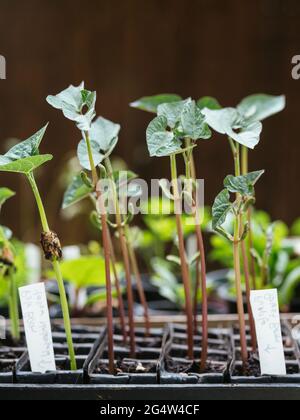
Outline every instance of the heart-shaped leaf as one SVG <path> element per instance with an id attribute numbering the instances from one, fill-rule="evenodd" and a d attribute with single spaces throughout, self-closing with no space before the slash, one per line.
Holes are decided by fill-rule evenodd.
<path id="1" fill-rule="evenodd" d="M 46 99 L 48 103 L 52 106 L 57 109 L 63 110 L 66 105 L 68 105 L 72 108 L 80 112 L 83 100 L 81 92 L 84 90 L 84 81 L 79 86 L 75 86 L 71 85 L 66 89 L 56 95 L 49 95 Z"/>
<path id="2" fill-rule="evenodd" d="M 157 114 L 157 109 L 159 105 L 174 102 L 178 102 L 182 100 L 183 99 L 179 96 L 175 94 L 161 94 L 153 96 L 145 97 L 144 97 L 136 101 L 131 103 L 130 106 L 133 108 L 139 109 L 148 112 Z"/>
<path id="3" fill-rule="evenodd" d="M 195 101 L 190 101 L 184 108 L 181 115 L 181 124 L 183 132 L 185 137 L 190 138 L 193 140 L 202 139 L 209 139 L 211 136 L 211 132 L 209 128 L 206 123 L 205 118 L 196 104 Z"/>
<path id="4" fill-rule="evenodd" d="M 79 144 L 78 145 L 77 152 L 77 156 L 82 167 L 90 171 L 91 169 L 87 145 L 85 140 L 81 140 Z M 100 148 L 99 144 L 95 141 L 90 141 L 93 159 L 95 166 L 99 165 L 103 160 L 105 156 L 100 152 Z"/>
<path id="5" fill-rule="evenodd" d="M 167 131 L 168 123 L 167 118 L 163 116 L 155 118 L 149 125 L 146 133 L 147 141 L 149 152 L 151 157 L 156 156 L 160 157 L 164 156 L 168 156 L 175 153 L 179 152 L 181 148 L 181 141 L 175 137 L 173 132 Z"/>
<path id="6" fill-rule="evenodd" d="M 21 173 L 27 175 L 28 175 L 36 169 L 41 166 L 48 161 L 52 160 L 53 156 L 49 154 L 45 155 L 41 155 L 33 156 L 22 159 L 17 160 L 3 165 L 1 163 L 0 166 L 0 171 L 7 172 Z"/>
<path id="7" fill-rule="evenodd" d="M 19 143 L 11 148 L 6 154 L 0 157 L 0 164 L 5 164 L 25 158 L 33 156 L 39 155 L 39 147 L 48 126 L 48 124 L 45 126 L 32 136 L 28 139 Z"/>
<path id="8" fill-rule="evenodd" d="M 84 199 L 89 196 L 92 192 L 93 191 L 93 187 L 88 187 L 83 181 L 81 174 L 75 176 L 64 194 L 62 208 L 65 209 L 74 204 Z"/>
<path id="9" fill-rule="evenodd" d="M 254 187 L 257 182 L 264 173 L 264 169 L 260 171 L 255 171 L 243 176 L 240 176 L 236 177 L 232 175 L 227 176 L 224 181 L 224 185 L 227 190 L 232 193 L 238 193 L 242 195 L 253 195 L 254 193 Z"/>
<path id="10" fill-rule="evenodd" d="M 14 196 L 15 196 L 15 192 L 11 190 L 8 188 L 2 187 L 4 188 L 0 188 L 0 206 L 1 206 L 10 198 Z"/>
<path id="11" fill-rule="evenodd" d="M 76 122 L 78 128 L 82 131 L 87 131 L 90 129 L 92 121 L 96 115 L 95 110 L 96 96 L 96 92 L 87 91 L 84 87 L 84 81 L 79 86 L 75 86 L 71 85 L 60 93 L 56 95 L 49 95 L 46 99 L 49 104 L 55 108 L 62 110 L 65 117 L 75 122 Z"/>
<path id="12" fill-rule="evenodd" d="M 212 208 L 212 226 L 215 231 L 218 227 L 222 226 L 226 219 L 227 215 L 232 208 L 232 205 L 230 201 L 230 195 L 226 188 L 224 190 L 220 192 L 216 198 Z"/>
<path id="13" fill-rule="evenodd" d="M 263 94 L 257 94 L 246 97 L 238 106 L 237 109 L 242 116 L 247 120 L 253 122 L 258 121 L 262 121 L 267 118 L 277 113 L 281 112 L 285 108 L 286 104 L 286 100 L 285 96 L 275 96 Z"/>
<path id="14" fill-rule="evenodd" d="M 167 120 L 167 125 L 173 130 L 180 121 L 181 117 L 181 115 L 186 105 L 190 103 L 192 101 L 190 97 L 187 99 L 182 101 L 169 103 L 165 103 L 158 106 L 157 114 L 166 118 Z"/>
<path id="15" fill-rule="evenodd" d="M 240 144 L 247 147 L 252 149 L 258 144 L 260 139 L 260 135 L 262 131 L 262 124 L 259 122 L 249 122 L 245 121 L 236 109 L 232 108 L 226 108 L 219 110 L 211 110 L 206 108 L 201 111 L 205 116 L 207 124 L 213 129 L 221 134 L 225 134 Z"/>
<path id="16" fill-rule="evenodd" d="M 112 122 L 100 116 L 92 125 L 89 135 L 91 140 L 97 142 L 100 147 L 100 150 L 106 154 L 108 152 L 112 152 L 117 143 L 119 134 L 121 127 L 120 125 Z"/>
<path id="17" fill-rule="evenodd" d="M 207 96 L 201 98 L 197 101 L 197 105 L 200 110 L 207 108 L 213 110 L 217 110 L 222 108 L 222 107 L 218 101 L 218 100 L 212 97 Z"/>

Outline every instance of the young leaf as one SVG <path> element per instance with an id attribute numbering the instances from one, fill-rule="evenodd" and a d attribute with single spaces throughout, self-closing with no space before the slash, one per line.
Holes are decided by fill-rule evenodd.
<path id="1" fill-rule="evenodd" d="M 171 129 L 175 128 L 178 122 L 180 122 L 181 115 L 186 105 L 190 103 L 192 101 L 190 97 L 187 99 L 182 101 L 169 103 L 162 104 L 158 106 L 157 114 L 166 118 L 167 120 L 167 124 Z"/>
<path id="2" fill-rule="evenodd" d="M 1 206 L 10 198 L 14 196 L 15 196 L 15 192 L 11 190 L 8 188 L 2 187 L 4 188 L 0 188 L 0 206 Z"/>
<path id="3" fill-rule="evenodd" d="M 81 108 L 83 102 L 82 93 L 81 93 L 84 89 L 84 81 L 79 86 L 75 86 L 71 85 L 66 89 L 56 95 L 49 95 L 46 99 L 48 103 L 52 106 L 57 109 L 63 110 L 66 105 L 68 105 L 79 112 Z"/>
<path id="4" fill-rule="evenodd" d="M 67 189 L 64 195 L 63 200 L 62 208 L 65 209 L 74 204 L 84 199 L 89 196 L 92 192 L 93 190 L 93 186 L 89 187 L 83 182 L 81 174 L 75 176 L 72 181 L 70 185 Z"/>
<path id="5" fill-rule="evenodd" d="M 211 132 L 205 121 L 205 118 L 196 104 L 195 101 L 190 101 L 184 108 L 181 115 L 181 123 L 183 132 L 185 137 L 190 138 L 193 140 L 204 139 L 209 139 L 211 136 Z"/>
<path id="6" fill-rule="evenodd" d="M 262 121 L 267 118 L 277 113 L 281 112 L 285 108 L 286 104 L 286 100 L 285 96 L 276 96 L 261 94 L 257 94 L 246 97 L 238 106 L 237 109 L 244 117 L 246 119 L 253 122 L 258 121 Z"/>
<path id="7" fill-rule="evenodd" d="M 144 97 L 136 101 L 131 103 L 130 106 L 133 108 L 139 109 L 147 112 L 154 113 L 155 113 L 156 115 L 158 106 L 162 104 L 181 101 L 182 99 L 181 97 L 175 94 L 162 94 L 153 96 L 145 97 Z"/>
<path id="8" fill-rule="evenodd" d="M 48 124 L 41 129 L 36 133 L 28 139 L 19 143 L 11 148 L 3 157 L 7 160 L 6 164 L 7 163 L 21 159 L 31 156 L 39 155 L 39 147 L 48 126 Z"/>
<path id="9" fill-rule="evenodd" d="M 17 160 L 10 163 L 4 164 L 5 165 L 0 164 L 0 171 L 6 172 L 10 172 L 21 173 L 27 175 L 33 171 L 37 168 L 42 165 L 48 161 L 52 160 L 53 156 L 48 154 L 46 155 L 39 155 Z"/>
<path id="10" fill-rule="evenodd" d="M 86 141 L 82 139 L 78 145 L 77 152 L 77 156 L 81 165 L 84 169 L 91 170 L 90 162 L 89 157 Z M 98 143 L 94 141 L 89 142 L 91 143 L 92 154 L 95 166 L 96 166 L 102 162 L 105 156 L 100 152 L 100 147 Z"/>
<path id="11" fill-rule="evenodd" d="M 147 141 L 149 152 L 151 157 L 156 156 L 160 157 L 164 156 L 168 156 L 172 154 L 180 151 L 181 147 L 181 142 L 177 139 L 175 137 L 173 132 L 167 131 L 168 123 L 167 118 L 163 116 L 155 118 L 149 125 L 146 133 Z"/>
<path id="12" fill-rule="evenodd" d="M 51 95 L 46 98 L 47 102 L 56 109 L 61 109 L 65 117 L 75 122 L 81 131 L 88 131 L 95 116 L 96 92 L 92 92 L 84 89 L 84 81 L 78 86 L 76 87 L 72 85 L 65 90 L 55 96 Z M 86 110 L 84 109 L 86 106 Z M 87 111 L 84 113 L 83 111 Z"/>
<path id="13" fill-rule="evenodd" d="M 259 122 L 248 122 L 244 120 L 236 109 L 232 108 L 226 108 L 219 110 L 211 110 L 206 108 L 201 111 L 205 116 L 207 124 L 216 131 L 222 134 L 225 134 L 240 144 L 252 149 L 259 143 L 261 131 L 262 131 L 262 124 Z"/>
<path id="14" fill-rule="evenodd" d="M 253 195 L 254 191 L 253 187 L 254 187 L 256 183 L 263 174 L 264 174 L 264 170 L 260 171 L 258 171 L 252 172 L 246 175 L 237 177 L 230 175 L 226 177 L 224 181 L 224 185 L 227 190 L 232 193 L 238 193 L 244 196 L 247 195 Z"/>
<path id="15" fill-rule="evenodd" d="M 116 124 L 100 116 L 92 125 L 90 131 L 90 140 L 96 142 L 99 146 L 101 151 L 105 153 L 111 153 L 116 145 L 118 140 L 118 136 L 121 128 L 120 124 Z"/>
<path id="16" fill-rule="evenodd" d="M 213 110 L 217 110 L 222 108 L 222 107 L 218 101 L 218 100 L 212 97 L 207 96 L 201 98 L 197 101 L 197 105 L 200 110 L 207 108 Z"/>
<path id="17" fill-rule="evenodd" d="M 228 214 L 232 207 L 232 205 L 230 201 L 230 195 L 226 188 L 216 197 L 216 198 L 212 208 L 212 228 L 215 230 L 219 227 L 225 222 L 227 214 Z"/>

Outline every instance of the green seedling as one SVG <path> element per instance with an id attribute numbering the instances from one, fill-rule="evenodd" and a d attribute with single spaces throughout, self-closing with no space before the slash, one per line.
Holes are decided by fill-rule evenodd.
<path id="1" fill-rule="evenodd" d="M 147 131 L 147 142 L 150 155 L 158 157 L 170 156 L 173 192 L 171 196 L 165 190 L 165 194 L 174 200 L 179 250 L 186 301 L 186 308 L 188 331 L 188 354 L 190 358 L 194 358 L 193 341 L 193 329 L 197 327 L 197 305 L 198 289 L 201 281 L 202 287 L 202 340 L 201 371 L 205 370 L 207 359 L 208 324 L 207 319 L 207 298 L 205 253 L 202 232 L 200 225 L 199 210 L 195 204 L 196 184 L 196 173 L 193 152 L 199 139 L 207 139 L 211 137 L 211 133 L 206 123 L 200 108 L 196 102 L 190 99 L 180 100 L 175 95 L 159 95 L 151 98 L 144 98 L 131 104 L 132 107 L 157 113 L 157 117 L 149 124 Z M 197 237 L 199 254 L 198 273 L 195 290 L 194 315 L 193 312 L 190 275 L 186 257 L 182 219 L 180 212 L 180 202 L 183 195 L 191 203 L 195 220 L 195 232 Z M 178 187 L 177 157 L 178 153 L 183 156 L 185 164 L 185 181 L 193 181 L 184 183 L 191 186 L 186 188 L 180 193 Z"/>
<path id="2" fill-rule="evenodd" d="M 19 313 L 19 307 L 18 292 L 16 278 L 16 273 L 17 269 L 16 262 L 16 253 L 15 248 L 11 240 L 12 235 L 9 229 L 8 229 L 0 225 L 0 271 L 2 280 L 9 283 L 9 294 L 8 302 L 11 327 L 11 334 L 13 339 L 17 342 L 20 340 Z M 8 188 L 0 188 L 0 211 L 4 203 L 16 194 Z"/>
<path id="3" fill-rule="evenodd" d="M 68 344 L 71 367 L 72 370 L 76 370 L 76 362 L 74 350 L 68 304 L 62 276 L 61 274 L 59 261 L 61 257 L 61 248 L 59 239 L 56 233 L 50 230 L 48 223 L 46 214 L 39 190 L 35 180 L 34 171 L 52 159 L 52 155 L 47 154 L 42 156 L 39 152 L 39 147 L 45 133 L 47 126 L 45 126 L 35 134 L 28 139 L 19 143 L 12 148 L 4 155 L 0 156 L 0 171 L 16 173 L 24 175 L 28 181 L 30 185 L 35 198 L 39 213 L 43 231 L 41 235 L 41 243 L 46 259 L 51 261 L 56 277 L 58 284 L 66 334 Z"/>

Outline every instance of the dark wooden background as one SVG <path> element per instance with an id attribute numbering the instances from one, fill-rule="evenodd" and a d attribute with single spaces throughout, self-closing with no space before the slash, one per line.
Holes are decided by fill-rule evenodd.
<path id="1" fill-rule="evenodd" d="M 258 206 L 269 211 L 274 218 L 281 218 L 290 223 L 300 214 L 299 204 L 300 102 L 300 81 L 294 81 L 291 76 L 291 58 L 300 52 L 300 2 L 296 0 L 143 0 L 65 0 L 0 0 L 0 53 L 7 58 L 7 80 L 0 81 L 0 124 L 1 152 L 5 151 L 6 138 L 10 137 L 27 138 L 49 120 L 50 125 L 42 148 L 43 152 L 53 153 L 56 159 L 40 173 L 39 182 L 53 226 L 64 238 L 64 243 L 86 240 L 90 234 L 80 219 L 68 223 L 59 216 L 60 189 L 56 195 L 51 186 L 58 176 L 59 168 L 67 153 L 74 151 L 79 139 L 79 132 L 57 111 L 49 107 L 45 101 L 47 94 L 56 93 L 71 83 L 75 84 L 84 79 L 88 87 L 98 91 L 97 112 L 122 124 L 122 133 L 117 151 L 137 173 L 146 178 L 168 176 L 168 160 L 148 159 L 144 132 L 151 116 L 128 108 L 128 103 L 141 96 L 164 92 L 172 92 L 197 98 L 204 95 L 214 95 L 226 106 L 235 105 L 246 95 L 259 92 L 287 95 L 288 107 L 284 113 L 268 120 L 265 124 L 261 143 L 251 155 L 251 169 L 265 168 L 267 172 L 258 189 Z M 206 179 L 206 203 L 211 204 L 215 195 L 221 189 L 223 177 L 233 171 L 228 145 L 224 138 L 215 136 L 213 141 L 202 143 L 197 152 L 197 164 L 200 176 Z M 1 174 L 0 185 L 17 189 L 18 196 L 6 206 L 1 216 L 2 222 L 12 226 L 18 235 L 31 239 L 37 238 L 37 215 L 30 203 L 30 191 L 20 177 Z"/>

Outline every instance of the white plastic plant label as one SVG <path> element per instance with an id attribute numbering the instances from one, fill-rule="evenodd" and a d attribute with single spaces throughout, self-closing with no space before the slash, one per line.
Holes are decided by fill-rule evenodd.
<path id="1" fill-rule="evenodd" d="M 53 345 L 50 319 L 46 296 L 45 286 L 44 283 L 39 283 L 19 288 L 20 299 L 21 304 L 26 338 L 32 373 L 44 373 L 48 371 L 55 371 L 56 369 Z"/>
<path id="2" fill-rule="evenodd" d="M 251 303 L 256 329 L 261 369 L 261 375 L 287 375 L 281 328 L 278 300 L 278 293 L 276 289 L 272 289 L 270 290 L 251 291 Z"/>

